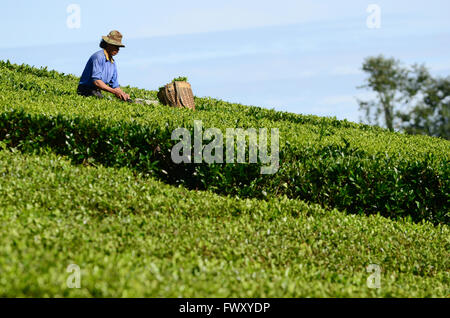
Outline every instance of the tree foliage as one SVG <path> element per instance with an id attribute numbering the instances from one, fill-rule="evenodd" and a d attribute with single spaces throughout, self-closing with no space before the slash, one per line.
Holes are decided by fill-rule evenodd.
<path id="1" fill-rule="evenodd" d="M 379 125 L 380 119 L 383 119 L 384 125 L 392 132 L 395 128 L 413 134 L 422 134 L 450 139 L 450 77 L 442 78 L 434 78 L 424 65 L 415 64 L 410 67 L 403 66 L 400 61 L 393 58 L 386 58 L 382 55 L 374 57 L 369 57 L 363 62 L 362 70 L 369 75 L 364 84 L 358 88 L 367 88 L 376 93 L 376 99 L 368 101 L 358 100 L 360 110 L 364 111 L 365 118 L 369 124 Z"/>

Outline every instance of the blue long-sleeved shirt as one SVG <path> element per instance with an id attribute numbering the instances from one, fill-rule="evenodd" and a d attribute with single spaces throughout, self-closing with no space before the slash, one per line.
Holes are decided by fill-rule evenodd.
<path id="1" fill-rule="evenodd" d="M 86 85 L 94 88 L 96 86 L 92 83 L 96 80 L 102 80 L 106 84 L 113 88 L 119 87 L 117 71 L 117 67 L 114 59 L 110 60 L 105 50 L 100 50 L 92 55 L 89 59 L 83 72 L 79 84 L 82 85 Z"/>

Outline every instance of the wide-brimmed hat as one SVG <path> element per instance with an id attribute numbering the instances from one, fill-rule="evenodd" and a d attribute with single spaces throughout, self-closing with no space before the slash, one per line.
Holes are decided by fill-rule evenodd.
<path id="1" fill-rule="evenodd" d="M 122 44 L 122 40 L 123 36 L 122 35 L 119 31 L 115 30 L 113 30 L 106 36 L 102 36 L 102 38 L 106 43 L 120 47 L 124 47 L 126 46 Z"/>

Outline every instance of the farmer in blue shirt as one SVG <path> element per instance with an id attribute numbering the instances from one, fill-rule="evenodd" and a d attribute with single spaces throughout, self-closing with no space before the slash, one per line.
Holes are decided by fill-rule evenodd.
<path id="1" fill-rule="evenodd" d="M 122 43 L 122 34 L 118 31 L 111 31 L 107 36 L 103 36 L 100 45 L 101 50 L 93 54 L 88 61 L 81 77 L 77 92 L 83 96 L 95 96 L 102 98 L 103 96 L 101 92 L 102 90 L 113 94 L 122 101 L 130 101 L 130 96 L 121 89 L 118 82 L 117 67 L 116 63 L 113 57 L 118 54 L 121 47 L 125 47 Z"/>

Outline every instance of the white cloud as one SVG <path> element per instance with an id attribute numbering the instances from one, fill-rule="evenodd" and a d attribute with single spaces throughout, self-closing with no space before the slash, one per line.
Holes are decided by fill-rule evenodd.
<path id="1" fill-rule="evenodd" d="M 212 59 L 228 58 L 230 57 L 245 56 L 257 54 L 264 54 L 277 53 L 277 51 L 269 47 L 264 48 L 262 47 L 248 47 L 241 47 L 231 48 L 227 50 L 218 50 L 210 51 L 206 50 L 190 52 L 184 52 L 174 53 L 157 56 L 151 56 L 143 58 L 136 58 L 128 60 L 122 62 L 122 65 L 131 66 L 137 66 L 158 64 L 176 64 L 180 63 L 198 61 Z"/>
<path id="2" fill-rule="evenodd" d="M 330 71 L 330 75 L 337 76 L 343 76 L 356 75 L 360 75 L 364 73 L 361 71 L 359 66 L 343 65 L 345 66 L 339 66 L 334 68 Z"/>
<path id="3" fill-rule="evenodd" d="M 351 95 L 340 95 L 336 96 L 330 96 L 326 97 L 321 100 L 321 104 L 328 105 L 332 105 L 348 103 L 354 103 L 356 99 L 355 96 Z"/>
<path id="4" fill-rule="evenodd" d="M 352 95 L 348 94 L 338 95 L 334 95 L 325 97 L 319 100 L 319 104 L 324 105 L 329 105 L 350 104 L 356 104 L 358 99 L 364 100 L 368 100 L 374 98 L 374 93 L 370 92 L 365 92 L 367 93 L 361 93 Z"/>
<path id="5" fill-rule="evenodd" d="M 450 71 L 450 63 L 448 62 L 443 62 L 439 63 L 429 63 L 425 65 L 433 72 L 439 72 L 446 71 Z"/>
<path id="6" fill-rule="evenodd" d="M 242 29 L 265 26 L 283 25 L 308 22 L 324 19 L 333 15 L 330 9 L 330 4 L 325 4 L 310 0 L 280 0 L 276 2 L 257 0 L 230 0 L 222 2 L 208 1 L 195 1 L 189 2 L 173 1 L 160 3 L 158 10 L 149 13 L 150 17 L 135 30 L 131 36 L 135 38 L 155 36 L 185 34 L 217 31 Z"/>

